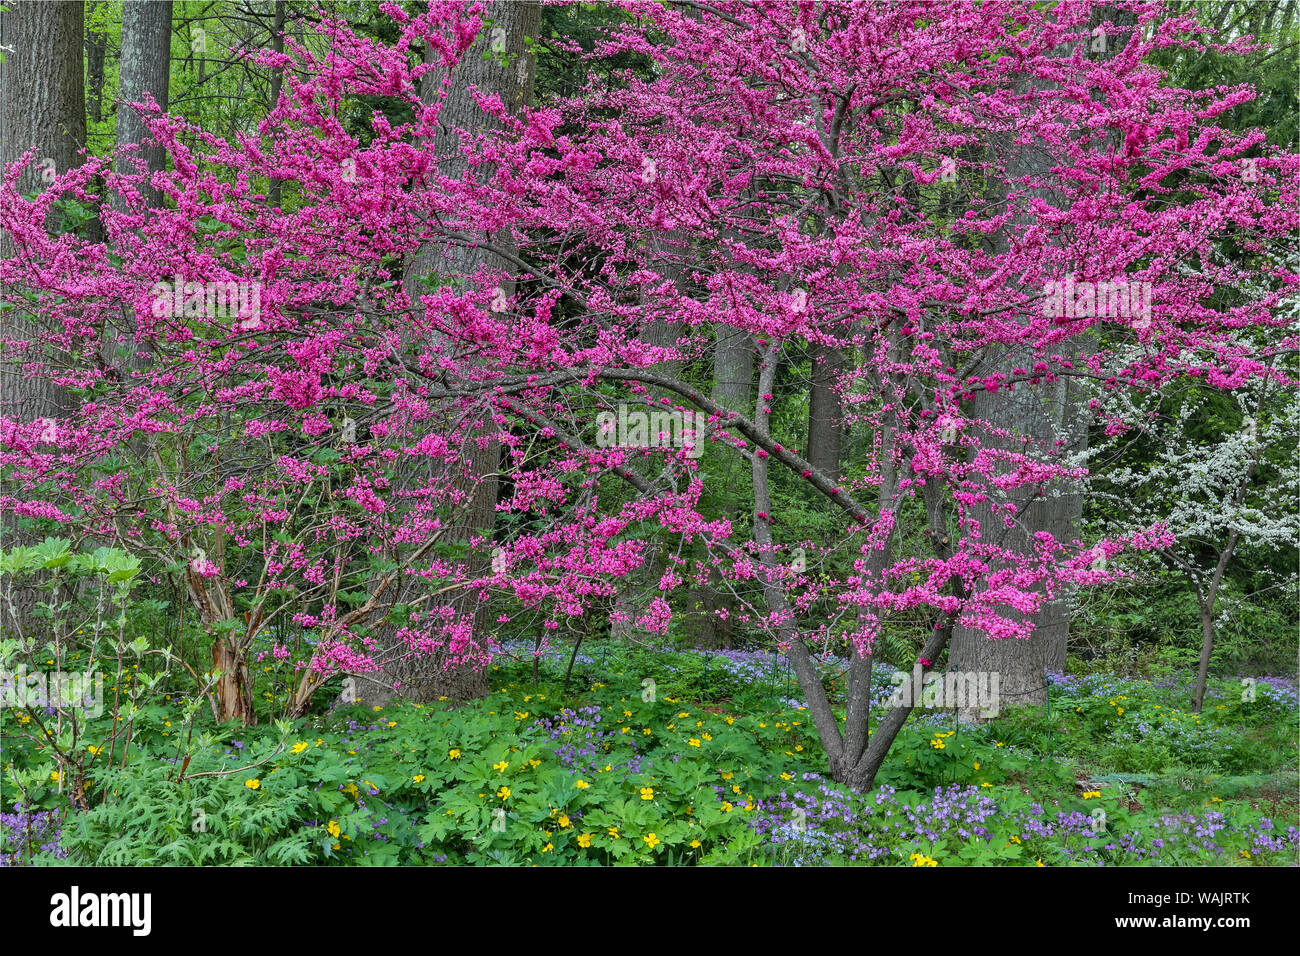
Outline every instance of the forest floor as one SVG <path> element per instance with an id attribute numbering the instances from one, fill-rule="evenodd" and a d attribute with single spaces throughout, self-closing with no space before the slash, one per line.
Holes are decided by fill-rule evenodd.
<path id="1" fill-rule="evenodd" d="M 307 721 L 245 729 L 194 723 L 165 703 L 137 713 L 132 752 L 84 781 L 89 811 L 70 811 L 65 782 L 47 750 L 15 734 L 13 711 L 5 721 L 4 863 L 285 864 L 833 864 L 918 865 L 1295 864 L 1300 851 L 1296 682 L 1286 677 L 1214 679 L 1202 715 L 1192 714 L 1186 679 L 1054 674 L 1047 706 L 1005 711 L 989 722 L 967 723 L 950 711 L 917 709 L 904 727 L 870 793 L 854 793 L 830 781 L 820 745 L 784 657 L 756 651 L 683 651 L 594 642 L 583 645 L 564 687 L 571 648 L 554 648 L 541 657 L 535 683 L 531 645 L 507 644 L 491 668 L 492 696 L 464 706 L 399 703 L 377 708 L 335 705 Z M 882 714 L 893 688 L 883 663 L 877 669 L 872 711 Z M 842 660 L 819 662 L 834 699 L 843 687 Z"/>

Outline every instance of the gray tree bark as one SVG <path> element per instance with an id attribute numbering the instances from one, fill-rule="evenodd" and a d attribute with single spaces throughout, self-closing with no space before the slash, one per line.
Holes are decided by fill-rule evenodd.
<path id="1" fill-rule="evenodd" d="M 617 582 L 613 608 L 618 620 L 611 619 L 611 638 L 629 638 L 637 633 L 636 620 L 646 612 L 650 600 L 656 593 L 657 583 L 664 566 L 663 550 L 652 541 L 647 543 L 647 554 L 642 566 L 626 578 Z M 686 261 L 690 254 L 685 235 L 681 230 L 670 230 L 661 238 L 650 239 L 654 255 L 651 259 L 651 268 L 656 268 L 664 278 L 672 281 L 678 293 L 689 294 L 689 285 L 686 275 Z M 664 348 L 672 348 L 687 330 L 686 324 L 656 316 L 645 320 L 638 337 L 647 344 Z M 669 359 L 647 367 L 653 372 L 678 378 L 682 367 L 681 360 Z M 653 388 L 648 391 L 655 401 L 670 394 L 667 390 Z M 641 470 L 635 462 L 631 466 Z M 642 305 L 647 303 L 643 294 Z"/>
<path id="2" fill-rule="evenodd" d="M 712 400 L 729 409 L 746 412 L 754 407 L 754 373 L 755 343 L 752 334 L 719 322 L 715 327 Z M 699 640 L 701 645 L 707 647 L 730 646 L 733 615 L 729 614 L 725 622 L 716 613 L 722 607 L 730 609 L 733 604 L 724 588 L 710 586 L 699 598 L 703 616 Z M 726 442 L 706 445 L 708 454 L 717 456 L 723 460 L 712 465 L 709 473 L 717 475 L 721 489 L 736 489 L 736 483 L 744 473 L 745 459 Z M 734 523 L 741 519 L 745 504 L 740 495 L 729 493 L 722 512 Z"/>
<path id="3" fill-rule="evenodd" d="M 165 112 L 169 107 L 171 29 L 173 0 L 124 0 L 119 91 L 116 109 L 116 145 L 119 152 L 114 161 L 114 172 L 119 175 L 136 173 L 140 159 L 144 161 L 150 174 L 164 170 L 166 163 L 165 149 L 153 142 L 142 118 L 131 105 L 151 96 Z M 123 317 L 126 328 L 121 329 L 119 340 L 126 354 L 120 361 L 115 354 L 110 329 L 105 329 L 105 362 L 125 364 L 127 373 L 146 364 L 134 338 L 139 322 L 129 315 Z M 156 209 L 163 205 L 162 193 L 146 181 L 139 187 L 147 208 Z M 111 199 L 114 209 L 124 213 L 126 204 L 121 192 L 114 192 Z"/>
<path id="4" fill-rule="evenodd" d="M 0 11 L 0 45 L 5 47 L 4 61 L 0 65 L 0 162 L 7 166 L 34 148 L 38 152 L 19 181 L 20 193 L 36 193 L 46 186 L 47 170 L 57 174 L 81 163 L 78 151 L 86 145 L 85 94 L 83 80 L 84 9 L 82 3 L 9 0 Z M 65 415 L 68 396 L 42 375 L 25 373 L 22 363 L 42 360 L 46 346 L 38 340 L 41 325 L 37 316 L 12 310 L 0 313 L 0 413 L 24 422 Z M 28 589 L 16 589 L 10 607 L 0 608 L 0 635 L 33 634 L 40 622 L 32 616 L 39 595 Z M 0 544 L 13 547 L 21 538 L 12 514 L 0 519 Z M 0 257 L 12 257 L 16 251 L 11 234 L 0 230 Z M 19 353 L 9 346 L 10 339 L 35 342 L 31 350 Z M 6 479 L 2 492 L 11 493 Z"/>
<path id="5" fill-rule="evenodd" d="M 85 29 L 85 44 L 87 63 L 86 69 L 88 92 L 87 106 L 90 120 L 97 123 L 103 120 L 103 91 L 105 79 L 105 62 L 107 47 L 107 35 L 100 27 L 92 27 L 88 22 Z M 85 11 L 88 20 L 100 9 L 104 0 L 93 1 L 86 4 Z"/>
<path id="6" fill-rule="evenodd" d="M 1047 672 L 1064 670 L 1068 643 L 1071 595 L 1060 594 L 1040 606 L 1031 638 L 990 640 L 983 632 L 956 625 L 949 656 L 950 671 L 999 673 L 1003 706 L 1041 706 L 1047 702 Z M 1082 385 L 1072 378 L 1061 378 L 1051 387 L 1026 387 L 994 393 L 978 392 L 969 416 L 1013 433 L 1010 439 L 988 433 L 983 436 L 984 447 L 1022 451 L 1036 456 L 1062 439 L 1061 454 L 1081 453 L 1087 449 L 1090 415 Z M 1018 554 L 1032 554 L 1035 532 L 1050 531 L 1059 543 L 1078 539 L 1084 498 L 1067 483 L 1052 483 L 1040 488 L 1026 487 L 1004 494 L 987 485 L 988 501 L 968 511 L 968 516 L 978 522 L 983 538 Z M 1048 177 L 1053 158 L 1037 147 L 1016 145 L 1007 137 L 994 145 L 1005 157 L 1006 181 L 998 185 L 1004 197 L 1014 189 L 1013 181 L 1023 176 Z M 1008 376 L 1015 367 L 1033 364 L 1031 356 L 992 346 L 976 374 L 986 375 L 998 370 Z M 1058 351 L 1077 363 L 1095 347 L 1095 335 L 1085 332 L 1061 344 Z M 1019 200 L 1022 205 L 1036 196 L 1059 206 L 1059 198 L 1050 187 L 1026 192 Z M 1018 513 L 1013 527 L 1007 529 L 993 505 L 1015 504 Z M 1110 37 L 1105 49 L 1090 55 L 1106 58 L 1123 49 L 1123 37 Z M 1093 27 L 1108 19 L 1122 24 L 1126 17 L 1112 11 L 1094 12 Z M 994 237 L 995 253 L 1007 250 L 1012 238 L 1006 231 Z M 1027 77 L 1017 78 L 1018 92 L 1026 90 Z M 1008 610 L 1007 616 L 1017 620 L 1024 616 Z M 1018 222 L 1007 224 L 1014 231 Z M 978 710 L 967 715 L 978 718 Z"/>
<path id="7" fill-rule="evenodd" d="M 81 163 L 77 152 L 87 143 L 82 58 L 84 41 L 83 4 L 69 0 L 10 0 L 0 15 L 0 46 L 6 47 L 4 62 L 0 64 L 0 161 L 8 165 L 34 147 L 39 152 L 18 183 L 20 193 L 36 193 L 46 184 L 42 173 L 48 168 L 60 173 Z M 0 254 L 12 255 L 12 244 L 0 246 Z M 0 236 L 0 243 L 10 243 L 9 237 Z"/>
<path id="8" fill-rule="evenodd" d="M 151 174 L 165 169 L 165 152 L 162 147 L 150 142 L 151 138 L 142 118 L 129 104 L 143 101 L 148 93 L 165 112 L 168 107 L 169 94 L 172 0 L 124 0 L 119 92 L 116 120 L 116 137 L 118 150 L 135 146 L 136 152 L 118 155 L 113 170 L 120 175 L 136 171 L 134 158 L 144 159 Z M 147 182 L 141 190 L 150 209 L 161 206 L 161 194 Z"/>
<path id="9" fill-rule="evenodd" d="M 1229 533 L 1226 543 L 1217 558 L 1214 570 L 1203 588 L 1200 578 L 1190 566 L 1184 568 L 1196 592 L 1201 622 L 1202 642 L 1193 694 L 1193 712 L 1199 714 L 1202 710 L 1207 687 L 1208 671 L 1216 639 L 1215 608 L 1225 574 L 1241 536 L 1240 531 L 1234 527 Z M 1257 472 L 1262 452 L 1260 448 L 1255 454 L 1233 497 L 1233 507 L 1239 509 Z M 1255 414 L 1259 415 L 1258 407 Z"/>
<path id="10" fill-rule="evenodd" d="M 276 0 L 272 30 L 272 51 L 281 55 L 284 51 L 284 32 L 287 4 L 286 0 Z M 268 100 L 268 111 L 275 109 L 280 98 L 283 82 L 283 70 L 277 69 L 273 71 Z M 282 203 L 283 182 L 278 178 L 272 178 L 269 193 L 270 206 L 278 208 Z"/>
<path id="11" fill-rule="evenodd" d="M 825 473 L 838 476 L 840 464 L 842 437 L 842 412 L 840 398 L 834 387 L 837 373 L 843 369 L 844 357 L 840 349 L 823 346 L 814 346 L 811 351 L 812 371 L 809 399 L 807 458 L 812 464 Z"/>
<path id="12" fill-rule="evenodd" d="M 439 132 L 431 146 L 438 154 L 440 175 L 460 179 L 469 169 L 453 129 L 488 130 L 500 128 L 496 120 L 481 111 L 469 89 L 498 94 L 512 113 L 520 111 L 531 99 L 536 65 L 525 44 L 525 38 L 537 38 L 541 16 L 540 3 L 492 0 L 484 13 L 492 26 L 483 29 L 454 69 L 453 85 L 439 116 Z M 445 669 L 446 654 L 438 653 L 414 659 L 396 638 L 396 627 L 386 623 L 379 627 L 378 640 L 391 661 L 379 675 L 358 675 L 358 690 L 364 703 L 380 703 L 397 695 L 420 701 L 447 699 L 461 701 L 487 696 L 488 672 L 464 666 Z M 490 539 L 495 521 L 500 445 L 489 437 L 495 426 L 484 414 L 462 449 L 463 467 L 450 474 L 417 473 L 409 468 L 398 477 L 397 486 L 421 485 L 429 478 L 444 479 L 467 493 L 467 505 L 444 540 L 466 542 L 477 535 Z M 417 309 L 422 278 L 430 275 L 455 276 L 470 275 L 482 267 L 508 270 L 508 262 L 487 250 L 451 244 L 423 246 L 408 265 L 404 284 Z M 459 615 L 472 615 L 474 639 L 483 644 L 491 632 L 492 622 L 486 600 L 475 592 L 462 594 L 453 601 Z M 427 593 L 427 585 L 419 578 L 404 580 L 397 589 L 396 603 L 408 604 Z M 466 562 L 467 572 L 476 577 L 490 568 L 490 547 L 481 549 Z M 431 73 L 425 79 L 421 97 L 432 103 L 437 93 Z M 494 41 L 504 41 L 504 50 L 493 51 Z"/>

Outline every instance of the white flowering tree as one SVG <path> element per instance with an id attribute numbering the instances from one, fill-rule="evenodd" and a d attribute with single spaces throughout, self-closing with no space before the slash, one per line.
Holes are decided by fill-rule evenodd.
<path id="1" fill-rule="evenodd" d="M 1283 589 L 1294 594 L 1298 582 L 1293 557 L 1300 544 L 1300 518 L 1295 507 L 1300 488 L 1300 392 L 1296 389 L 1294 369 L 1282 369 L 1294 357 L 1276 356 L 1272 375 L 1240 389 L 1196 385 L 1178 393 L 1154 392 L 1141 396 L 1099 392 L 1093 406 L 1106 424 L 1106 436 L 1090 448 L 1091 492 L 1100 507 L 1090 530 L 1102 537 L 1163 523 L 1174 539 L 1170 547 L 1121 560 L 1128 571 L 1141 574 L 1143 563 L 1162 562 L 1180 574 L 1194 593 L 1200 616 L 1201 648 L 1193 699 L 1195 711 L 1200 712 L 1218 627 L 1236 603 L 1261 596 L 1230 593 L 1224 577 L 1246 549 L 1288 560 L 1264 563 L 1265 589 Z"/>

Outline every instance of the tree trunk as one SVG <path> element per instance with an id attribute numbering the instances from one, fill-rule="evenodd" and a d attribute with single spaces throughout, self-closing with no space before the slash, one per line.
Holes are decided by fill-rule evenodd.
<path id="1" fill-rule="evenodd" d="M 950 670 L 960 673 L 998 673 L 1004 706 L 1042 706 L 1046 701 L 1046 670 L 1063 669 L 1068 621 L 1064 599 L 1042 606 L 1030 638 L 990 640 L 984 632 L 956 625 L 949 657 Z M 978 523 L 982 541 L 1021 555 L 1033 554 L 1034 533 L 1039 530 L 1063 531 L 1075 517 L 1075 503 L 1061 498 L 1044 498 L 1047 490 L 1032 486 L 1003 492 L 988 483 L 979 489 L 987 496 L 984 502 L 967 508 L 965 517 Z M 1034 455 L 1037 446 L 1051 441 L 1061 423 L 1062 405 L 1057 402 L 1045 404 L 1037 392 L 1023 387 L 1012 392 L 977 392 L 970 417 L 986 421 L 1022 437 L 1005 439 L 986 432 L 982 439 L 983 447 L 1025 451 Z M 995 513 L 994 506 L 1016 506 L 1016 518 L 1011 528 L 1006 528 L 1002 513 Z M 1005 368 L 1007 361 L 995 357 L 986 368 Z M 1004 615 L 1013 620 L 1023 620 L 1021 613 L 1007 609 Z M 994 561 L 990 571 L 1001 570 L 1001 563 Z M 973 709 L 965 715 L 975 718 L 979 709 Z"/>
<path id="2" fill-rule="evenodd" d="M 1199 606 L 1201 623 L 1202 641 L 1197 676 L 1193 696 L 1193 712 L 1199 714 L 1202 710 L 1207 685 L 1209 665 L 1215 642 L 1216 634 L 1213 617 L 1213 605 L 1207 601 L 1200 601 Z"/>
<path id="3" fill-rule="evenodd" d="M 169 104 L 170 57 L 173 0 L 124 0 L 119 91 L 116 116 L 116 145 L 119 151 L 114 163 L 114 172 L 120 175 L 136 172 L 138 160 L 144 160 L 150 174 L 164 170 L 166 165 L 165 149 L 153 143 L 142 118 L 130 104 L 144 101 L 149 94 L 165 112 Z M 115 353 L 110 329 L 105 329 L 104 353 L 106 363 L 124 365 L 126 374 L 145 365 L 145 357 L 138 348 L 135 336 L 139 326 L 138 318 L 129 315 L 130 326 L 121 330 L 121 342 L 126 357 L 119 359 Z M 140 188 L 146 207 L 155 210 L 163 205 L 162 193 L 146 181 Z M 127 210 L 122 194 L 116 191 L 112 197 L 113 208 L 120 212 Z"/>
<path id="4" fill-rule="evenodd" d="M 712 399 L 720 405 L 733 410 L 747 412 L 753 407 L 754 339 L 750 333 L 719 322 L 715 327 L 715 340 Z M 733 644 L 732 609 L 734 605 L 727 589 L 710 585 L 702 590 L 699 599 L 703 614 L 698 642 L 704 647 L 727 647 Z M 715 464 L 709 473 L 718 475 L 719 486 L 728 490 L 722 512 L 733 524 L 740 521 L 745 505 L 737 485 L 741 477 L 744 459 L 729 443 L 719 442 L 707 444 L 709 454 L 723 458 L 725 464 Z M 728 611 L 726 619 L 720 618 L 717 612 L 723 609 Z"/>
<path id="5" fill-rule="evenodd" d="M 204 631 L 213 641 L 211 655 L 214 672 L 219 671 L 221 675 L 214 688 L 219 721 L 239 721 L 244 727 L 256 724 L 252 695 L 252 681 L 250 672 L 243 654 L 242 643 L 236 638 L 237 631 L 224 631 L 217 626 L 235 620 L 235 614 L 229 594 L 219 580 L 210 585 L 191 568 L 186 568 L 185 575 L 188 592 Z"/>
<path id="6" fill-rule="evenodd" d="M 0 158 L 7 165 L 34 147 L 39 153 L 19 182 L 19 192 L 38 192 L 45 183 L 41 175 L 48 167 L 59 173 L 81 163 L 77 152 L 86 145 L 86 130 L 82 59 L 84 41 L 83 4 L 68 0 L 9 0 L 0 16 L 0 44 L 8 48 L 0 72 L 3 102 L 0 112 Z"/>
<path id="7" fill-rule="evenodd" d="M 143 101 L 150 94 L 164 112 L 168 109 L 169 94 L 172 0 L 124 0 L 116 137 L 119 151 L 133 147 L 136 151 L 118 155 L 113 170 L 120 175 L 136 171 L 135 159 L 144 159 L 150 174 L 165 169 L 165 151 L 161 146 L 154 144 L 141 116 L 130 104 Z M 161 193 L 146 182 L 140 189 L 149 208 L 158 208 L 161 204 Z M 120 195 L 116 200 L 117 208 L 122 208 Z"/>
<path id="8" fill-rule="evenodd" d="M 102 130 L 90 128 L 92 123 L 97 127 L 103 122 L 105 71 L 108 40 L 102 21 L 102 14 L 107 8 L 107 3 L 91 1 L 85 5 L 86 105 L 88 113 L 87 145 L 92 153 L 98 145 Z M 88 242 L 97 244 L 104 242 L 104 231 L 100 211 L 97 207 L 97 215 L 85 225 L 84 235 Z M 96 177 L 94 191 L 102 198 L 104 194 L 104 182 L 102 177 Z"/>
<path id="9" fill-rule="evenodd" d="M 33 193 L 43 190 L 51 173 L 63 172 L 82 162 L 77 152 L 86 145 L 85 101 L 82 64 L 84 39 L 83 4 L 76 2 L 32 2 L 28 0 L 8 0 L 0 9 L 0 45 L 7 49 L 0 67 L 0 162 L 7 166 L 33 148 L 38 152 L 18 182 L 19 193 Z M 49 346 L 39 341 L 41 324 L 36 315 L 7 311 L 0 314 L 0 414 L 25 422 L 66 415 L 69 396 L 43 376 L 23 373 L 22 363 L 47 360 Z M 31 615 L 40 597 L 31 588 L 15 588 L 11 607 L 0 613 L 0 635 L 21 633 L 28 639 L 35 637 L 39 621 Z M 13 514 L 0 515 L 0 537 L 7 548 L 25 541 Z M 0 229 L 0 257 L 12 257 L 16 251 L 11 234 Z M 12 339 L 34 342 L 31 350 L 19 354 L 7 344 Z M 11 494 L 7 480 L 0 483 L 0 494 Z"/>
<path id="10" fill-rule="evenodd" d="M 637 631 L 636 620 L 645 614 L 665 565 L 663 550 L 654 539 L 647 542 L 644 561 L 635 571 L 615 583 L 614 611 L 617 616 L 626 619 L 611 622 L 611 636 L 620 639 L 633 636 Z M 685 239 L 682 230 L 670 230 L 662 239 L 656 238 L 650 240 L 659 259 L 658 270 L 665 279 L 672 281 L 678 293 L 685 295 L 688 291 L 685 262 L 690 256 L 689 248 L 683 246 Z M 674 348 L 679 337 L 687 331 L 686 324 L 652 314 L 648 307 L 647 296 L 643 293 L 641 300 L 644 315 L 648 315 L 639 332 L 639 338 L 647 344 L 663 348 Z M 670 359 L 648 366 L 649 370 L 674 377 L 680 374 L 682 362 Z M 654 402 L 671 394 L 665 389 L 650 388 L 649 398 Z M 642 460 L 652 462 L 654 458 Z"/>
<path id="11" fill-rule="evenodd" d="M 839 348 L 815 346 L 811 349 L 812 371 L 809 404 L 807 448 L 807 460 L 826 474 L 838 476 L 841 453 L 842 427 L 841 421 L 842 413 L 839 395 L 834 386 L 837 374 L 843 369 L 844 357 Z"/>
<path id="12" fill-rule="evenodd" d="M 87 84 L 89 92 L 87 103 L 90 121 L 100 123 L 103 119 L 103 96 L 105 77 L 105 61 L 107 46 L 107 35 L 100 26 L 87 23 L 86 27 L 85 44 L 87 63 Z M 103 5 L 104 0 L 86 3 L 85 12 L 88 20 L 96 15 Z"/>
<path id="13" fill-rule="evenodd" d="M 1034 617 L 1035 627 L 1030 639 L 991 640 L 982 632 L 956 626 L 948 659 L 951 671 L 999 673 L 1001 694 L 1007 706 L 1041 706 L 1047 702 L 1047 672 L 1065 669 L 1071 600 L 1067 593 L 1045 601 Z M 984 436 L 984 447 L 1023 451 L 1031 455 L 1086 452 L 1090 414 L 1081 385 L 1070 379 L 1059 379 L 1051 391 L 1023 385 L 1019 389 L 977 393 L 970 417 L 1012 432 L 1019 439 L 1005 439 L 989 433 Z M 989 499 L 968 511 L 968 517 L 978 522 L 983 540 L 996 542 L 1013 553 L 1032 555 L 1035 532 L 1050 531 L 1058 542 L 1078 540 L 1084 497 L 1059 481 L 1040 488 L 1026 487 L 1004 494 L 989 485 L 982 489 Z M 1008 136 L 995 139 L 995 148 L 1006 156 L 1006 180 L 998 185 L 1004 197 L 1014 189 L 1013 182 L 1023 176 L 1047 177 L 1053 161 L 1039 146 L 1017 147 Z M 1002 347 L 991 347 L 978 374 L 987 375 L 997 371 L 1009 376 L 1017 365 L 1025 365 L 1025 356 Z M 1089 330 L 1060 345 L 1056 350 L 1077 363 L 1095 347 L 1095 337 Z M 1008 530 L 992 505 L 1016 504 L 1017 512 L 1014 526 Z M 1046 188 L 1023 192 L 1018 201 L 1023 204 L 1037 197 L 1052 203 L 1053 190 Z M 1107 19 L 1125 23 L 1123 14 L 1104 8 L 1093 13 L 1094 26 Z M 994 237 L 994 253 L 1007 251 L 1013 238 L 1006 230 Z M 1114 37 L 1103 55 L 1110 56 L 1123 48 L 1123 41 Z M 1019 76 L 1017 89 L 1024 91 L 1029 78 Z M 1013 619 L 1024 619 L 1018 612 L 1006 612 Z M 1007 227 L 1013 231 L 1017 223 L 1014 218 Z M 977 710 L 966 715 L 978 719 Z"/>
<path id="14" fill-rule="evenodd" d="M 1230 532 L 1224 549 L 1220 553 L 1211 579 L 1203 594 L 1198 587 L 1198 599 L 1202 628 L 1202 644 L 1197 677 L 1193 695 L 1193 712 L 1200 714 L 1203 705 L 1207 682 L 1209 665 L 1214 646 L 1216 635 L 1213 619 L 1214 611 L 1227 568 L 1241 534 L 1235 529 Z M 1245 477 L 1234 495 L 1233 506 L 1239 507 L 1257 469 L 1259 458 L 1258 452 L 1247 470 Z"/>
<path id="15" fill-rule="evenodd" d="M 439 115 L 439 134 L 430 146 L 438 152 L 440 175 L 459 180 L 469 170 L 452 129 L 496 129 L 500 124 L 481 110 L 470 93 L 471 86 L 486 94 L 497 93 L 510 111 L 517 113 L 530 101 L 535 73 L 533 57 L 526 52 L 525 38 L 537 38 L 541 15 L 540 3 L 494 0 L 486 5 L 485 17 L 492 21 L 492 29 L 483 29 L 454 69 L 453 85 Z M 362 700 L 367 705 L 382 703 L 395 694 L 422 702 L 442 698 L 463 702 L 488 695 L 488 671 L 465 666 L 446 668 L 447 657 L 442 651 L 415 659 L 397 637 L 394 625 L 382 623 L 377 638 L 389 663 L 379 675 L 358 675 Z M 468 543 L 474 536 L 490 539 L 495 521 L 500 445 L 490 438 L 481 444 L 473 438 L 489 435 L 496 426 L 485 415 L 462 451 L 463 467 L 458 473 L 439 476 L 458 485 L 469 497 L 466 509 L 446 541 Z M 409 263 L 404 283 L 414 308 L 419 308 L 419 280 L 426 275 L 469 275 L 481 268 L 506 269 L 508 263 L 487 250 L 450 245 L 424 247 Z M 480 647 L 488 641 L 492 624 L 488 602 L 474 591 L 452 599 L 459 619 L 472 618 L 473 639 Z M 409 604 L 427 590 L 420 578 L 402 580 L 397 589 L 397 604 Z M 488 570 L 490 548 L 480 548 L 465 564 L 469 576 L 480 576 Z M 432 73 L 425 78 L 422 96 L 431 103 L 436 95 Z M 399 486 L 423 480 L 407 467 L 397 480 Z M 494 40 L 504 38 L 504 50 L 489 56 Z"/>
<path id="16" fill-rule="evenodd" d="M 284 51 L 284 31 L 286 16 L 286 0 L 275 0 L 274 17 L 272 29 L 272 51 L 281 55 Z M 275 109 L 280 99 L 283 81 L 283 71 L 278 68 L 273 71 L 269 95 L 268 112 Z M 269 192 L 269 203 L 274 208 L 280 207 L 282 203 L 283 180 L 272 177 Z"/>

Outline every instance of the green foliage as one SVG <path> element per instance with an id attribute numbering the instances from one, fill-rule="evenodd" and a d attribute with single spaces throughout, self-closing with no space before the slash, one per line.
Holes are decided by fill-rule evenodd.
<path id="1" fill-rule="evenodd" d="M 522 865 L 728 865 L 854 862 L 905 865 L 1067 864 L 1073 862 L 1294 862 L 1296 849 L 1268 850 L 1266 816 L 1295 821 L 1296 703 L 1284 688 L 1215 682 L 1203 716 L 1181 710 L 1183 688 L 1097 675 L 1053 685 L 1051 708 L 1010 710 L 981 726 L 957 722 L 949 715 L 918 710 L 906 724 L 869 794 L 855 795 L 825 778 L 823 755 L 806 711 L 773 700 L 785 687 L 759 687 L 745 665 L 699 654 L 610 645 L 588 659 L 571 695 L 561 694 L 562 651 L 544 659 L 540 686 L 531 683 L 531 660 L 495 664 L 490 698 L 452 709 L 442 704 L 338 708 L 310 720 L 246 729 L 211 725 L 195 702 L 165 695 L 140 698 L 125 731 L 114 735 L 112 713 L 87 722 L 80 738 L 88 760 L 76 769 L 5 713 L 3 802 L 64 811 L 64 861 L 105 865 L 423 865 L 447 863 Z M 769 829 L 794 799 L 850 810 L 814 818 L 803 842 L 773 843 Z M 1194 844 L 1180 821 L 1222 811 L 1216 850 Z M 967 813 L 982 820 L 979 838 L 931 824 L 941 802 L 940 819 Z M 64 560 L 56 544 L 23 552 L 31 562 Z M 143 679 L 127 672 L 121 682 L 128 692 Z M 654 694 L 644 682 L 646 674 L 660 674 Z M 77 780 L 85 798 L 68 801 Z"/>

